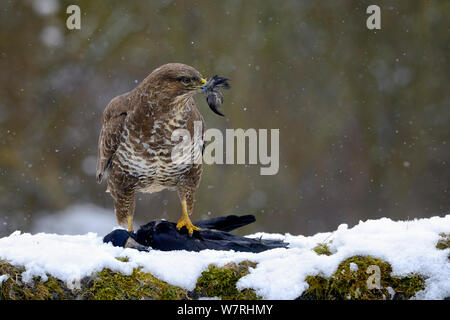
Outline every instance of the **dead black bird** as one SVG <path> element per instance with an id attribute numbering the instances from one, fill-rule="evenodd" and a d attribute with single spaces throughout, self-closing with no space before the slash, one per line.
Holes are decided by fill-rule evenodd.
<path id="1" fill-rule="evenodd" d="M 206 84 L 202 87 L 203 91 L 206 95 L 206 99 L 209 106 L 213 112 L 219 115 L 224 116 L 224 114 L 217 109 L 220 108 L 222 104 L 224 99 L 223 94 L 218 90 L 222 88 L 225 89 L 231 88 L 228 82 L 229 79 L 225 78 L 215 75 L 208 80 Z"/>
<path id="2" fill-rule="evenodd" d="M 170 222 L 163 220 L 157 221 L 153 221 L 143 226 L 135 233 L 120 229 L 115 230 L 104 237 L 103 242 L 107 243 L 111 242 L 115 246 L 133 248 L 142 251 L 148 251 L 152 249 L 164 251 L 180 250 L 195 251 L 199 251 L 207 249 L 220 250 L 231 250 L 245 252 L 252 252 L 256 253 L 276 248 L 286 248 L 288 244 L 278 240 L 265 240 L 242 237 L 231 234 L 227 232 L 251 223 L 255 221 L 255 217 L 251 215 L 239 216 L 232 215 L 228 216 L 194 222 L 199 229 L 191 237 L 185 229 L 178 230 L 175 223 Z"/>

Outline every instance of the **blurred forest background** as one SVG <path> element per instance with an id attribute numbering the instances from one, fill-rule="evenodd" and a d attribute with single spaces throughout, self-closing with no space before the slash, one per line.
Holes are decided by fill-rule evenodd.
<path id="1" fill-rule="evenodd" d="M 210 111 L 202 95 L 196 98 L 208 128 L 280 128 L 280 170 L 276 176 L 260 176 L 260 165 L 206 165 L 192 220 L 229 214 L 256 214 L 257 222 L 239 233 L 247 234 L 259 231 L 308 235 L 333 230 L 342 222 L 352 226 L 362 220 L 386 217 L 403 220 L 449 214 L 450 148 L 450 78 L 450 1 L 118 1 L 3 0 L 0 5 L 0 237 L 15 230 L 72 233 L 92 231 L 108 233 L 115 224 L 111 197 L 95 181 L 98 136 L 103 109 L 112 98 L 132 89 L 156 67 L 169 62 L 182 62 L 193 66 L 207 77 L 217 74 L 231 78 L 232 89 L 225 92 L 224 119 Z M 159 218 L 177 221 L 181 208 L 176 193 L 165 191 L 153 195 L 138 194 L 136 224 Z M 371 3 L 381 6 L 381 30 L 368 30 L 366 9 Z M 81 7 L 81 30 L 68 30 L 66 9 L 72 3 Z"/>

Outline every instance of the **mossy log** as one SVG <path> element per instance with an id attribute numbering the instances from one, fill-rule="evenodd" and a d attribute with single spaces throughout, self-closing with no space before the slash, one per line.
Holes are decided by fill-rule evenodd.
<path id="1" fill-rule="evenodd" d="M 132 275 L 126 275 L 107 269 L 84 278 L 75 287 L 49 275 L 45 281 L 35 276 L 31 282 L 25 283 L 22 279 L 23 267 L 16 267 L 0 259 L 0 274 L 3 278 L 0 282 L 0 300 L 12 300 L 33 299 L 42 300 L 65 299 L 115 300 L 128 299 L 184 299 L 217 298 L 228 300 L 250 300 L 261 299 L 253 289 L 237 290 L 236 285 L 239 279 L 249 273 L 249 268 L 256 268 L 256 263 L 249 261 L 244 261 L 238 264 L 231 263 L 221 267 L 211 265 L 198 278 L 195 289 L 191 291 L 169 284 L 138 268 L 133 270 Z M 320 274 L 306 277 L 309 288 L 302 293 L 297 299 L 339 300 L 356 299 L 376 300 L 395 299 L 409 299 L 425 287 L 424 276 L 417 274 L 411 274 L 405 277 L 392 276 L 392 265 L 378 258 L 369 256 L 353 256 L 341 262 L 332 276 L 328 278 Z M 377 268 L 380 275 L 378 286 L 370 288 L 367 281 L 370 275 L 368 271 L 371 266 Z M 313 250 L 318 254 L 332 255 L 328 244 L 318 244 Z M 450 235 L 441 234 L 441 239 L 436 246 L 439 250 L 448 248 Z"/>
<path id="2" fill-rule="evenodd" d="M 140 268 L 134 269 L 132 275 L 126 275 L 107 269 L 84 278 L 76 285 L 66 283 L 49 275 L 46 281 L 36 276 L 29 284 L 22 281 L 22 273 L 26 270 L 22 267 L 16 267 L 3 260 L 0 260 L 0 275 L 7 275 L 0 285 L 0 300 L 54 300 L 65 299 L 88 300 L 116 300 L 129 299 L 142 300 L 151 299 L 164 300 L 197 299 L 205 297 L 235 300 L 240 299 L 260 299 L 253 290 L 245 289 L 241 291 L 236 288 L 237 280 L 249 273 L 248 268 L 256 266 L 256 264 L 248 261 L 244 261 L 238 264 L 232 263 L 219 267 L 212 265 L 202 273 L 197 282 L 195 289 L 191 291 L 172 285 L 158 279 L 149 273 L 143 272 Z"/>
<path id="3" fill-rule="evenodd" d="M 424 278 L 420 275 L 414 274 L 404 277 L 391 276 L 392 269 L 390 264 L 380 259 L 369 256 L 354 256 L 343 261 L 339 265 L 336 271 L 330 278 L 326 278 L 320 275 L 314 276 L 309 276 L 305 279 L 310 286 L 299 299 L 336 300 L 376 300 L 399 299 L 408 299 L 412 297 L 419 291 L 424 289 Z M 376 276 L 377 271 L 379 275 L 378 284 L 372 275 Z M 371 283 L 372 278 L 376 283 Z"/>
<path id="4" fill-rule="evenodd" d="M 10 300 L 33 299 L 42 300 L 67 299 L 110 300 L 133 299 L 198 299 L 204 297 L 228 300 L 249 300 L 262 299 L 251 289 L 238 290 L 235 285 L 239 279 L 249 273 L 249 267 L 256 267 L 256 263 L 245 261 L 238 264 L 231 263 L 221 267 L 210 265 L 207 270 L 203 272 L 197 281 L 195 289 L 191 291 L 172 285 L 160 280 L 148 273 L 142 272 L 140 268 L 134 270 L 131 275 L 126 275 L 106 269 L 89 277 L 83 278 L 77 286 L 73 287 L 51 276 L 45 281 L 35 277 L 31 283 L 22 282 L 23 267 L 15 267 L 4 261 L 0 261 L 0 274 L 9 276 L 0 285 L 0 300 Z M 356 256 L 345 260 L 339 266 L 336 272 L 329 278 L 318 275 L 305 278 L 310 287 L 297 299 L 369 299 L 373 300 L 396 299 L 408 299 L 424 288 L 424 278 L 419 275 L 411 275 L 407 277 L 397 277 L 391 276 L 391 266 L 380 259 L 367 256 Z M 379 266 L 381 273 L 381 288 L 368 289 L 367 282 L 368 275 L 365 270 L 372 265 Z"/>

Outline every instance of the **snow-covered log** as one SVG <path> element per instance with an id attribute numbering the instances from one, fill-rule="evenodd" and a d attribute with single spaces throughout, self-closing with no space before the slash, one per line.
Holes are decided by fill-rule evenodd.
<path id="1" fill-rule="evenodd" d="M 41 233 L 33 235 L 17 231 L 7 237 L 0 239 L 0 299 L 196 299 L 204 297 L 228 299 L 442 299 L 450 297 L 450 215 L 409 221 L 393 221 L 387 218 L 362 222 L 350 229 L 343 223 L 335 231 L 307 237 L 301 236 L 260 233 L 248 236 L 269 239 L 282 239 L 289 244 L 289 248 L 275 249 L 257 254 L 239 252 L 206 250 L 199 252 L 174 251 L 170 252 L 155 251 L 145 252 L 114 247 L 110 244 L 103 244 L 101 236 L 93 233 L 73 236 Z"/>

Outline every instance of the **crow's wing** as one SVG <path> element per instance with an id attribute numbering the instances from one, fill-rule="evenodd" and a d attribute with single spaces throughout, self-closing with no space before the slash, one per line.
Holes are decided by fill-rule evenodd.
<path id="1" fill-rule="evenodd" d="M 193 224 L 200 228 L 209 229 L 213 229 L 228 232 L 238 228 L 252 223 L 257 219 L 252 215 L 237 216 L 235 215 L 230 215 L 228 216 L 215 218 L 204 220 L 197 221 Z"/>

